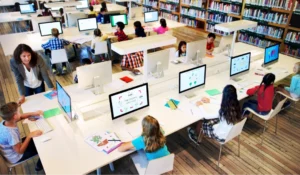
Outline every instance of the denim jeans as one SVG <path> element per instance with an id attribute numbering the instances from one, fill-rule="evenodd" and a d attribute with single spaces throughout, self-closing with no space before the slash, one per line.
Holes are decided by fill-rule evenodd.
<path id="1" fill-rule="evenodd" d="M 248 107 L 253 110 L 257 113 L 261 115 L 268 115 L 270 111 L 262 111 L 264 112 L 258 111 L 258 102 L 255 100 L 250 100 L 246 102 L 243 104 L 243 113 L 247 107 Z M 247 111 L 243 114 L 248 115 L 249 115 L 249 113 L 251 112 Z"/>
<path id="2" fill-rule="evenodd" d="M 30 88 L 25 86 L 25 96 L 28 96 L 40 93 L 45 92 L 45 85 L 43 81 L 42 81 L 41 85 L 39 87 L 35 88 Z"/>
<path id="3" fill-rule="evenodd" d="M 30 158 L 37 155 L 38 154 L 34 143 L 32 139 L 31 139 L 28 146 L 23 154 L 22 158 L 17 162 L 21 162 Z M 42 167 L 42 163 L 41 163 L 40 159 L 39 159 L 36 165 L 38 167 Z M 22 141 L 23 143 L 25 140 L 25 138 L 23 138 Z"/>

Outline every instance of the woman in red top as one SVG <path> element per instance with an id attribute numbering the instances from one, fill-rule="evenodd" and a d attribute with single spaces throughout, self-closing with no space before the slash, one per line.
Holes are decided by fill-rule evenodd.
<path id="1" fill-rule="evenodd" d="M 260 85 L 247 90 L 247 94 L 250 96 L 255 95 L 257 95 L 257 100 L 250 100 L 244 103 L 243 107 L 244 111 L 244 115 L 248 115 L 250 113 L 247 111 L 245 111 L 245 108 L 249 107 L 250 108 L 261 115 L 267 115 L 272 110 L 272 106 L 274 95 L 274 87 L 275 75 L 271 73 L 269 73 L 264 76 L 262 81 Z"/>

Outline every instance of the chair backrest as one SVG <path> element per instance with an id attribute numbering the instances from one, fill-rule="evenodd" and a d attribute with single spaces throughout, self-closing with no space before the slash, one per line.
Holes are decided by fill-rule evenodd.
<path id="1" fill-rule="evenodd" d="M 46 22 L 50 22 L 54 21 L 52 17 L 50 16 L 45 16 L 41 17 L 32 17 L 32 23 L 33 31 L 35 32 L 39 32 L 39 28 L 38 24 L 41 23 Z"/>
<path id="2" fill-rule="evenodd" d="M 102 41 L 100 42 L 96 42 L 95 45 L 95 53 L 94 54 L 96 55 L 101 54 L 108 53 L 107 42 L 106 41 Z"/>
<path id="3" fill-rule="evenodd" d="M 159 158 L 149 161 L 145 174 L 147 175 L 162 174 L 169 171 L 173 170 L 174 160 L 175 156 L 174 154 L 170 154 L 170 155 Z"/>
<path id="4" fill-rule="evenodd" d="M 231 129 L 226 138 L 224 143 L 226 143 L 236 137 L 241 134 L 242 131 L 244 126 L 247 119 L 248 118 L 244 118 L 243 120 L 235 124 Z"/>
<path id="5" fill-rule="evenodd" d="M 67 13 L 67 21 L 68 27 L 77 27 L 77 19 L 84 18 L 88 17 L 86 16 L 88 15 L 83 12 L 78 12 L 80 13 Z"/>
<path id="6" fill-rule="evenodd" d="M 272 112 L 269 116 L 270 117 L 265 119 L 268 120 L 272 118 L 278 114 L 281 110 L 284 104 L 287 99 L 288 98 L 284 98 L 284 99 L 280 101 Z"/>
<path id="7" fill-rule="evenodd" d="M 68 59 L 67 54 L 65 49 L 60 49 L 58 50 L 51 50 L 51 63 L 54 64 L 59 63 L 68 62 Z"/>

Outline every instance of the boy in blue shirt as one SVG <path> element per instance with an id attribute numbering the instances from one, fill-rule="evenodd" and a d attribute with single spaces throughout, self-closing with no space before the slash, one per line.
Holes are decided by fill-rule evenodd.
<path id="1" fill-rule="evenodd" d="M 98 23 L 105 24 L 106 23 L 104 15 L 105 14 L 105 10 L 106 9 L 102 8 L 101 7 L 100 12 L 96 18 Z"/>
<path id="2" fill-rule="evenodd" d="M 3 120 L 0 124 L 0 151 L 4 158 L 9 162 L 13 164 L 24 161 L 25 160 L 38 154 L 32 138 L 42 135 L 42 131 L 38 130 L 31 132 L 26 138 L 21 140 L 19 130 L 17 126 L 17 122 L 24 119 L 28 119 L 34 121 L 35 121 L 37 117 L 43 114 L 43 111 L 39 111 L 28 113 L 20 114 L 17 102 L 11 102 L 4 105 L 0 107 L 0 115 Z M 43 167 L 39 159 L 34 170 L 39 171 L 43 169 Z"/>

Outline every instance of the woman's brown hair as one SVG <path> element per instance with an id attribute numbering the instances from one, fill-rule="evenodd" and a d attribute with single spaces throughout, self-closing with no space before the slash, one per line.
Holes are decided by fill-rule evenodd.
<path id="1" fill-rule="evenodd" d="M 31 54 L 31 58 L 30 63 L 29 63 L 31 67 L 35 67 L 37 63 L 37 59 L 38 59 L 37 53 L 32 50 L 31 47 L 25 44 L 19 44 L 14 51 L 13 56 L 14 54 L 14 58 L 17 63 L 18 64 L 22 64 L 22 61 L 20 57 L 23 52 L 29 52 Z"/>
<path id="2" fill-rule="evenodd" d="M 149 115 L 145 117 L 142 122 L 143 131 L 142 135 L 144 138 L 145 148 L 145 152 L 154 152 L 163 147 L 165 146 L 166 140 L 160 129 L 160 125 L 157 120 L 153 117 Z"/>

